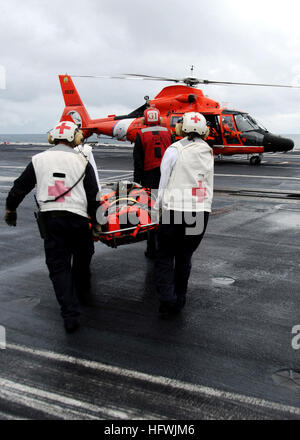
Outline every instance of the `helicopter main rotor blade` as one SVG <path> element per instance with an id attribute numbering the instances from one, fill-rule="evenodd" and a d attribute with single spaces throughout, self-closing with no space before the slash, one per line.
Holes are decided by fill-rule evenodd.
<path id="1" fill-rule="evenodd" d="M 258 83 L 233 82 L 225 81 L 214 81 L 210 80 L 200 79 L 193 77 L 184 78 L 180 79 L 154 76 L 149 75 L 133 74 L 121 74 L 127 77 L 131 77 L 143 79 L 148 80 L 171 81 L 176 83 L 181 82 L 195 85 L 200 84 L 212 84 L 219 85 L 217 84 L 231 85 L 242 85 L 257 86 L 272 87 L 295 88 L 300 88 L 300 86 L 272 84 Z"/>
<path id="2" fill-rule="evenodd" d="M 71 77 L 88 78 L 94 78 L 111 79 L 125 79 L 124 77 L 120 76 L 101 75 L 100 75 L 70 75 Z"/>
<path id="3" fill-rule="evenodd" d="M 155 76 L 138 74 L 133 74 L 126 73 L 118 75 L 70 75 L 71 77 L 94 78 L 131 80 L 135 79 L 140 80 L 167 81 L 166 82 L 184 83 L 190 86 L 195 86 L 199 84 L 210 85 L 233 85 L 256 86 L 268 87 L 291 88 L 300 88 L 300 86 L 294 85 L 271 84 L 263 83 L 234 82 L 226 81 L 216 81 L 203 79 L 199 79 L 194 77 L 180 78 L 171 78 Z"/>
<path id="4" fill-rule="evenodd" d="M 103 75 L 69 75 L 72 77 L 87 78 L 91 78 L 112 79 L 133 80 L 146 80 L 165 81 L 170 81 L 179 82 L 182 80 L 176 79 L 158 77 L 154 77 L 142 75 L 128 74 L 122 74 L 117 76 Z"/>
<path id="5" fill-rule="evenodd" d="M 226 85 L 245 85 L 254 86 L 273 87 L 292 88 L 300 88 L 300 86 L 292 85 L 284 85 L 274 84 L 254 83 L 235 82 L 221 81 L 220 81 L 200 80 L 197 81 L 202 84 L 212 84 L 219 85 L 217 84 Z"/>
<path id="6" fill-rule="evenodd" d="M 182 81 L 181 79 L 169 78 L 156 76 L 137 74 L 131 74 L 123 73 L 124 77 L 129 78 L 131 77 L 136 79 L 149 80 L 167 81 L 178 82 Z"/>

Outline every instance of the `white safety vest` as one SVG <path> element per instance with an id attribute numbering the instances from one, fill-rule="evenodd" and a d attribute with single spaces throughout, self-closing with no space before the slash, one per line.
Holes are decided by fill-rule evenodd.
<path id="1" fill-rule="evenodd" d="M 191 141 L 186 138 L 173 144 L 172 147 L 176 147 L 178 152 L 178 158 L 172 170 L 168 183 L 164 192 L 162 205 L 164 209 L 168 210 L 192 212 L 206 211 L 211 213 L 211 207 L 213 195 L 213 185 L 214 163 L 213 151 L 206 142 L 199 138 Z"/>
<path id="2" fill-rule="evenodd" d="M 55 201 L 54 199 L 65 192 L 69 188 L 70 188 L 77 182 L 84 172 L 87 165 L 88 161 L 83 155 L 75 151 L 71 148 L 63 144 L 59 144 L 54 147 L 46 151 L 33 156 L 32 161 L 35 172 L 37 183 L 37 199 L 42 212 L 57 210 L 65 210 L 88 218 L 87 209 L 87 199 L 83 184 L 84 176 L 75 187 L 64 196 Z M 53 200 L 53 202 L 44 202 L 48 200 Z"/>

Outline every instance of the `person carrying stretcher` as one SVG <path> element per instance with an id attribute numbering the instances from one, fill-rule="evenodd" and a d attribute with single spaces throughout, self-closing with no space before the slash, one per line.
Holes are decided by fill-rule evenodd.
<path id="1" fill-rule="evenodd" d="M 161 126 L 161 119 L 159 110 L 153 106 L 144 111 L 144 119 L 143 123 L 146 127 L 141 129 L 137 134 L 133 151 L 134 167 L 134 181 L 142 185 L 143 187 L 153 189 L 158 189 L 160 178 L 160 167 L 162 159 L 166 150 L 172 144 L 170 131 L 165 127 Z M 156 248 L 156 235 L 155 231 L 150 231 L 145 256 L 152 259 L 155 258 Z"/>

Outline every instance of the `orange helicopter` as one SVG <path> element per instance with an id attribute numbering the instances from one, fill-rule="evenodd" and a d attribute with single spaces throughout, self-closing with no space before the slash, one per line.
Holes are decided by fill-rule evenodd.
<path id="1" fill-rule="evenodd" d="M 76 89 L 71 76 L 67 75 L 58 75 L 65 103 L 65 107 L 60 121 L 73 121 L 82 129 L 85 139 L 93 134 L 109 136 L 118 140 L 134 142 L 136 137 L 137 131 L 143 128 L 142 119 L 144 110 L 151 105 L 159 109 L 162 117 L 162 125 L 168 128 L 175 135 L 175 125 L 185 112 L 197 111 L 204 115 L 210 128 L 210 132 L 207 141 L 212 147 L 215 155 L 221 156 L 231 156 L 237 154 L 246 154 L 250 161 L 251 166 L 260 164 L 264 152 L 286 152 L 292 150 L 295 143 L 290 139 L 272 134 L 246 112 L 234 110 L 223 107 L 216 101 L 205 96 L 201 90 L 194 88 L 199 84 L 216 84 L 300 88 L 299 86 L 214 81 L 199 79 L 192 76 L 182 79 L 159 77 L 135 74 L 124 74 L 116 77 L 82 75 L 76 77 L 129 79 L 136 78 L 147 80 L 168 81 L 176 83 L 181 83 L 185 85 L 174 85 L 165 87 L 154 99 L 150 100 L 148 96 L 144 98 L 146 102 L 140 107 L 126 115 L 110 115 L 105 118 L 91 119 Z M 193 74 L 193 65 L 191 71 Z"/>

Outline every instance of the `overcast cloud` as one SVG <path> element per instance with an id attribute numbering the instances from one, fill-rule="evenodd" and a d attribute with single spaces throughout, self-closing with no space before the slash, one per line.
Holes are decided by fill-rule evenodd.
<path id="1" fill-rule="evenodd" d="M 103 74 L 138 73 L 162 76 L 183 77 L 189 75 L 189 65 L 195 64 L 195 76 L 213 80 L 249 82 L 267 82 L 283 84 L 300 84 L 300 30 L 299 21 L 300 3 L 295 0 L 278 1 L 265 0 L 246 2 L 238 0 L 188 0 L 164 0 L 148 2 L 133 0 L 88 0 L 84 1 L 2 0 L 0 7 L 0 64 L 6 68 L 6 90 L 0 90 L 0 133 L 44 133 L 60 118 L 64 105 L 57 74 Z M 205 86 L 203 90 L 205 94 L 231 107 L 248 111 L 272 131 L 279 133 L 300 133 L 300 89 L 272 89 L 253 87 Z M 144 81 L 131 81 L 75 78 L 74 81 L 91 117 L 103 117 L 111 113 L 122 114 L 142 105 L 146 94 L 153 98 L 167 83 Z"/>

